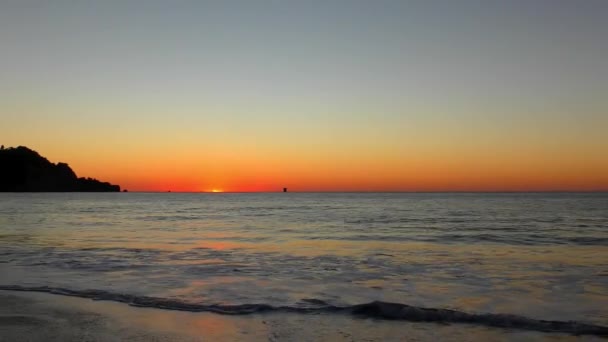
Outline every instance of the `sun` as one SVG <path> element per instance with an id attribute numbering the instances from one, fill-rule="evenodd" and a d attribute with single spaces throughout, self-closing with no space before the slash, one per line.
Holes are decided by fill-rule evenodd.
<path id="1" fill-rule="evenodd" d="M 214 188 L 214 189 L 211 190 L 212 193 L 219 193 L 223 192 L 223 190 Z"/>

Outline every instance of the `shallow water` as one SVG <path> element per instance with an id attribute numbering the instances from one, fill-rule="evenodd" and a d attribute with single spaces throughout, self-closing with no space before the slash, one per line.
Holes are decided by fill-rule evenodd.
<path id="1" fill-rule="evenodd" d="M 119 294 L 159 297 L 187 304 L 258 304 L 306 308 L 328 305 L 343 307 L 377 300 L 423 307 L 444 308 L 473 313 L 506 313 L 544 320 L 572 320 L 608 326 L 608 194 L 437 194 L 337 193 L 219 194 L 154 194 L 134 193 L 80 194 L 0 194 L 0 285 L 46 286 L 74 291 L 93 289 Z"/>

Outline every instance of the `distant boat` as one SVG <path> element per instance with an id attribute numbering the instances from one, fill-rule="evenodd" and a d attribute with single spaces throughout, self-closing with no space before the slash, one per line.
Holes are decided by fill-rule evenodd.
<path id="1" fill-rule="evenodd" d="M 287 188 L 283 188 L 283 191 L 284 193 L 287 192 Z"/>

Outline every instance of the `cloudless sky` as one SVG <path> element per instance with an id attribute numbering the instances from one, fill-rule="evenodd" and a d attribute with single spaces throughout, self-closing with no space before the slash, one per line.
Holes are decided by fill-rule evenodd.
<path id="1" fill-rule="evenodd" d="M 0 2 L 0 143 L 9 146 L 26 145 L 54 162 L 67 161 L 79 176 L 89 176 L 116 183 L 129 190 L 178 191 L 276 191 L 285 186 L 294 191 L 375 191 L 608 190 L 608 1 L 513 0 L 509 1 L 276 1 L 47 1 L 7 0 Z"/>

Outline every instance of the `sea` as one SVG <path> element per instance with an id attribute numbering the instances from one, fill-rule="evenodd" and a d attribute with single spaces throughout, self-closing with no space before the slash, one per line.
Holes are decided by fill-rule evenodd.
<path id="1" fill-rule="evenodd" d="M 481 325 L 503 328 L 608 336 L 608 193 L 4 193 L 0 195 L 0 290 L 46 292 L 164 309 L 237 315 L 277 311 L 297 315 L 321 314 L 365 316 L 381 324 L 383 320 L 398 320 Z"/>

